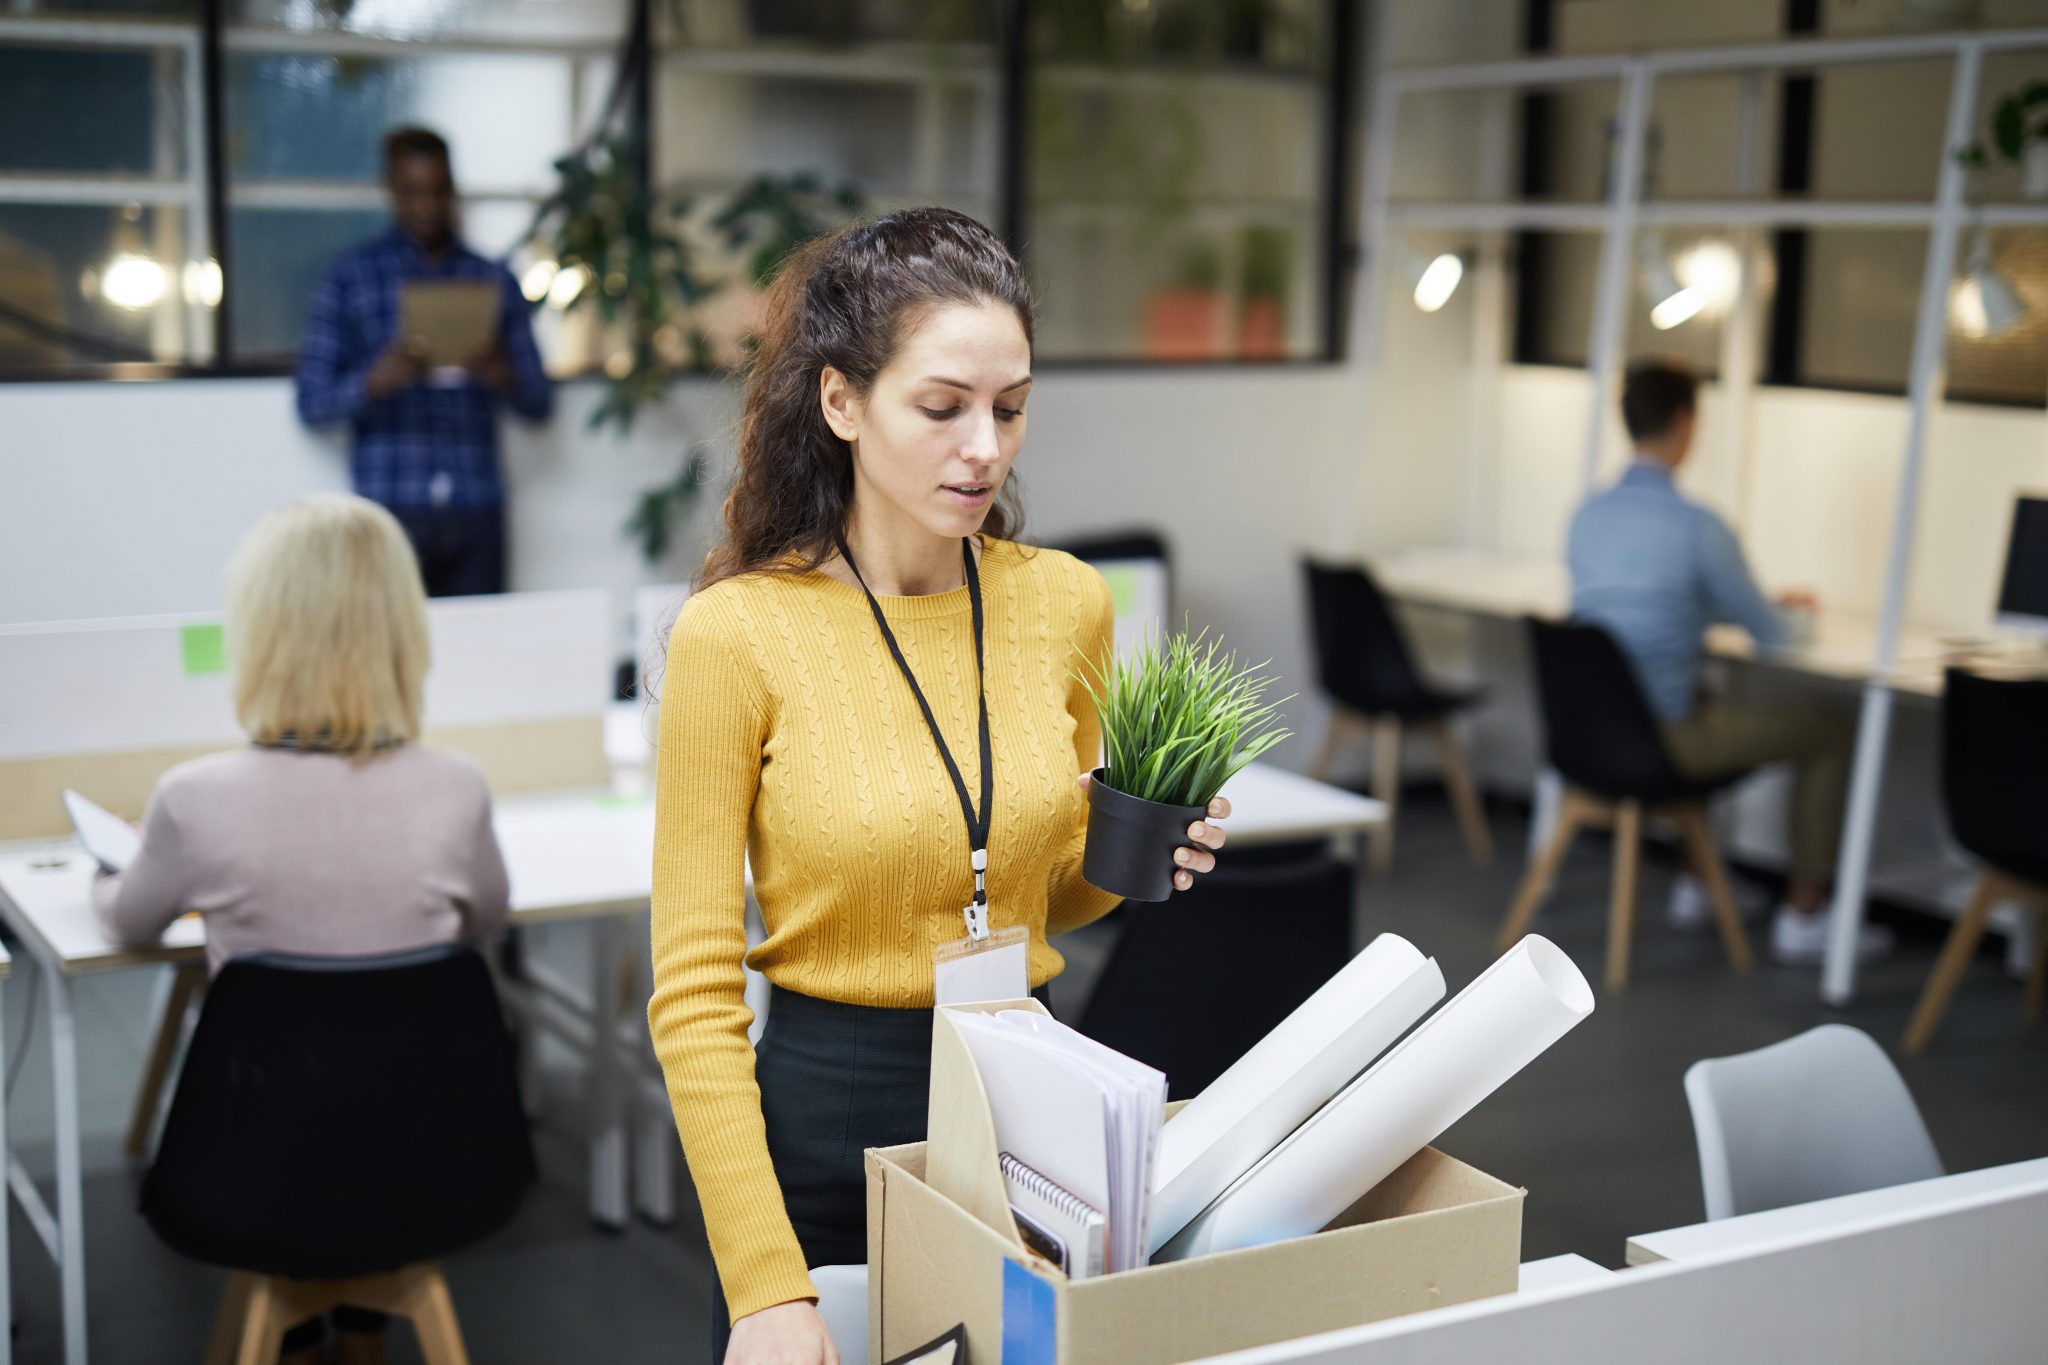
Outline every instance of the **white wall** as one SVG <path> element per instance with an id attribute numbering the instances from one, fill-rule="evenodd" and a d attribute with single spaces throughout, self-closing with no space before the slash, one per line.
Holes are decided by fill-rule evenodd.
<path id="1" fill-rule="evenodd" d="M 1254 658 L 1271 656 L 1286 688 L 1304 694 L 1287 708 L 1296 729 L 1319 734 L 1295 558 L 1323 529 L 1313 511 L 1330 506 L 1342 451 L 1358 448 L 1357 382 L 1339 367 L 1156 373 L 1047 371 L 1033 395 L 1028 443 L 1021 463 L 1031 532 L 1039 538 L 1140 523 L 1163 527 L 1174 544 L 1180 607 Z M 0 389 L 0 498 L 10 513 L 0 544 L 0 622 L 173 611 L 220 606 L 226 556 L 261 512 L 308 491 L 346 486 L 341 438 L 309 434 L 296 424 L 288 380 L 19 385 Z M 737 407 L 732 386 L 710 378 L 681 384 L 661 411 L 643 414 L 630 440 L 584 429 L 601 389 L 591 382 L 565 385 L 554 421 L 541 430 L 507 422 L 505 453 L 513 507 L 513 583 L 516 588 L 601 587 L 613 591 L 622 617 L 634 584 L 680 576 L 677 566 L 649 571 L 619 531 L 637 491 L 676 472 L 687 440 L 716 441 L 721 474 L 702 504 L 698 554 L 717 510 Z"/>

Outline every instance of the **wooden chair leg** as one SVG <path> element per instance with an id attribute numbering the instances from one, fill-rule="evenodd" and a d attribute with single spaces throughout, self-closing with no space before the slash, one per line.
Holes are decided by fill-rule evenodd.
<path id="1" fill-rule="evenodd" d="M 182 1036 L 185 1017 L 194 998 L 203 987 L 206 979 L 206 965 L 196 962 L 176 964 L 164 1011 L 159 1020 L 135 1099 L 124 1148 L 129 1157 L 141 1157 L 146 1150 L 175 1053 Z"/>
<path id="2" fill-rule="evenodd" d="M 1461 750 L 1447 722 L 1435 721 L 1428 728 L 1439 751 L 1444 777 L 1470 858 L 1477 866 L 1490 866 L 1494 857 L 1494 847 L 1483 809 L 1473 784 Z"/>
<path id="3" fill-rule="evenodd" d="M 2034 914 L 2032 952 L 2026 999 L 2026 1022 L 2029 1027 L 2038 1027 L 2042 1021 L 2044 1009 L 2044 997 L 2048 997 L 2048 900 L 2037 903 Z"/>
<path id="4" fill-rule="evenodd" d="M 1333 768 L 1345 733 L 1354 728 L 1349 712 L 1333 707 L 1328 720 L 1322 745 L 1308 775 L 1317 781 L 1327 781 Z"/>
<path id="5" fill-rule="evenodd" d="M 1525 873 L 1497 940 L 1498 949 L 1505 952 L 1526 933 L 1537 910 L 1549 891 L 1556 872 L 1572 845 L 1584 816 L 1580 798 L 1568 790 L 1561 801 L 1554 831 L 1547 846 Z"/>
<path id="6" fill-rule="evenodd" d="M 414 1298 L 414 1306 L 411 1317 L 425 1365 L 470 1365 L 450 1293 L 438 1267 L 434 1267 Z"/>
<path id="7" fill-rule="evenodd" d="M 206 1365 L 234 1365 L 255 1284 L 261 1277 L 242 1271 L 231 1271 L 217 1311 L 205 1361 Z"/>
<path id="8" fill-rule="evenodd" d="M 1373 795 L 1386 806 L 1386 821 L 1374 832 L 1370 858 L 1370 870 L 1376 879 L 1383 879 L 1391 873 L 1400 791 L 1401 723 L 1397 718 L 1385 717 L 1373 723 Z"/>
<path id="9" fill-rule="evenodd" d="M 1967 969 L 1997 897 L 1999 878 L 1988 872 L 1979 878 L 1970 898 L 1950 932 L 1905 1033 L 1904 1050 L 1910 1056 L 1923 1052 L 1943 1017 L 1953 992 Z"/>
<path id="10" fill-rule="evenodd" d="M 279 1284 L 269 1276 L 251 1276 L 235 1352 L 231 1358 L 234 1365 L 276 1365 L 285 1333 L 292 1324 L 286 1321 L 287 1314 Z"/>
<path id="11" fill-rule="evenodd" d="M 1616 808 L 1613 882 L 1606 969 L 1606 986 L 1610 991 L 1619 992 L 1627 986 L 1640 846 L 1641 803 L 1623 800 Z"/>
<path id="12" fill-rule="evenodd" d="M 1704 804 L 1681 808 L 1676 815 L 1693 866 L 1706 885 L 1722 942 L 1734 970 L 1745 973 L 1753 967 L 1753 953 L 1736 907 L 1723 860 L 1713 839 L 1710 821 Z"/>

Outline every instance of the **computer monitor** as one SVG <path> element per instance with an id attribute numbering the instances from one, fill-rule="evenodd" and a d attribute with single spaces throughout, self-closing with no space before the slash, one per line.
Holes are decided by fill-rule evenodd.
<path id="1" fill-rule="evenodd" d="M 2000 628 L 2048 636 L 2048 496 L 2022 496 L 2016 501 L 1995 621 Z"/>

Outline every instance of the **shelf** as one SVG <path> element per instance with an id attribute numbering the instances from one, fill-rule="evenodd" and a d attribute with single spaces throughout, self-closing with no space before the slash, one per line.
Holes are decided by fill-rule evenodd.
<path id="1" fill-rule="evenodd" d="M 1061 226 L 1123 225 L 1140 218 L 1155 218 L 1164 226 L 1231 227 L 1275 223 L 1293 226 L 1318 224 L 1324 208 L 1313 202 L 1271 200 L 1263 201 L 1197 200 L 1172 211 L 1150 208 L 1130 200 L 1088 200 L 1036 201 L 1027 208 L 1031 221 Z"/>
<path id="2" fill-rule="evenodd" d="M 997 76 L 993 51 L 977 47 L 886 46 L 872 45 L 837 50 L 806 47 L 681 48 L 662 51 L 657 58 L 662 70 L 696 75 L 761 77 L 883 84 L 993 86 Z"/>
<path id="3" fill-rule="evenodd" d="M 182 23 L 119 18 L 65 17 L 37 17 L 0 14 L 0 42 L 124 48 L 197 48 L 201 34 L 197 18 Z"/>
<path id="4" fill-rule="evenodd" d="M 231 55 L 335 56 L 380 59 L 421 59 L 438 55 L 507 54 L 559 57 L 613 57 L 618 51 L 623 35 L 613 32 L 578 35 L 490 36 L 432 36 L 416 38 L 392 38 L 332 30 L 297 29 L 241 24 L 227 27 L 222 33 L 222 48 Z"/>
<path id="5" fill-rule="evenodd" d="M 186 206 L 203 197 L 204 189 L 195 180 L 108 176 L 9 175 L 0 172 L 0 204 L 97 205 L 111 206 L 128 204 Z"/>
<path id="6" fill-rule="evenodd" d="M 1098 91 L 1116 94 L 1291 93 L 1321 99 L 1326 84 L 1321 74 L 1304 68 L 1208 67 L 1158 64 L 1125 66 L 1055 62 L 1034 67 L 1035 79 L 1046 86 L 1067 91 Z"/>

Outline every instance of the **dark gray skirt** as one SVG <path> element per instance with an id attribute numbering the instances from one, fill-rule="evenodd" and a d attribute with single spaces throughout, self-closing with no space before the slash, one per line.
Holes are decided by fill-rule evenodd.
<path id="1" fill-rule="evenodd" d="M 929 1008 L 896 1009 L 831 1002 L 774 987 L 755 1064 L 769 1151 L 783 1199 L 809 1267 L 867 1262 L 864 1150 L 923 1141 L 926 1129 L 933 1013 Z M 722 1359 L 730 1329 L 721 1285 L 715 1288 L 713 1365 Z"/>

